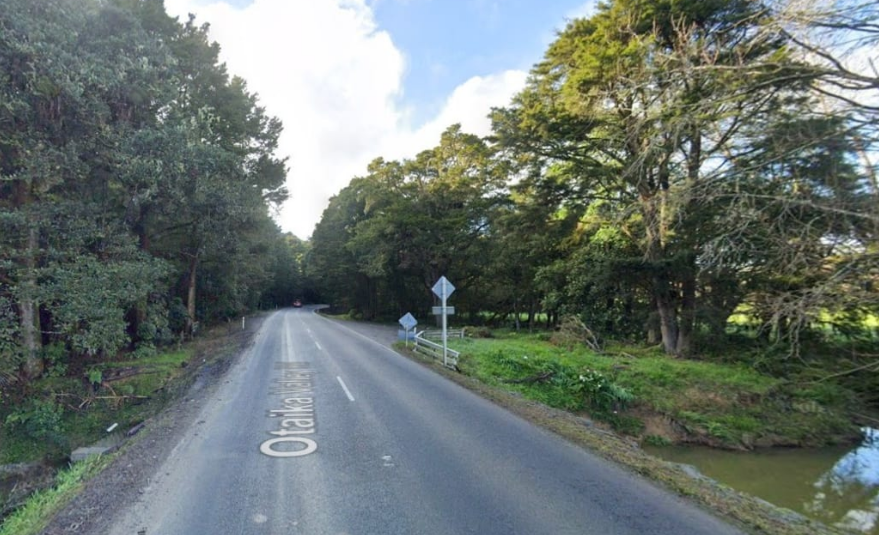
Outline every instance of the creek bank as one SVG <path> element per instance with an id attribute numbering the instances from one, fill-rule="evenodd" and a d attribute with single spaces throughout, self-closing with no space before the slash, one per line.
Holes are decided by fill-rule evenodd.
<path id="1" fill-rule="evenodd" d="M 458 365 L 460 372 L 492 386 L 521 394 L 526 398 L 603 422 L 615 431 L 650 445 L 695 444 L 731 450 L 749 450 L 771 447 L 816 447 L 856 443 L 861 431 L 852 416 L 858 406 L 853 393 L 833 383 L 796 382 L 766 375 L 740 364 L 669 358 L 655 350 L 626 346 L 599 355 L 583 346 L 563 347 L 552 344 L 545 333 L 525 334 L 502 332 L 487 338 L 450 340 L 449 346 L 461 353 Z"/>
<path id="2" fill-rule="evenodd" d="M 696 477 L 708 477 L 730 487 L 833 526 L 870 535 L 879 535 L 879 430 L 864 427 L 862 440 L 853 446 L 835 446 L 813 449 L 763 449 L 750 452 L 726 451 L 695 446 L 644 447 L 651 454 L 669 461 L 683 464 Z"/>

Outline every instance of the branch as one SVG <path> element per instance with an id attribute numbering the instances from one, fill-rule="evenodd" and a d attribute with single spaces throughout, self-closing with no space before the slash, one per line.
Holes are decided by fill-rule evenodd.
<path id="1" fill-rule="evenodd" d="M 505 380 L 501 382 L 509 384 L 528 384 L 539 383 L 544 382 L 550 379 L 555 373 L 554 371 L 551 371 L 521 379 L 513 380 Z"/>

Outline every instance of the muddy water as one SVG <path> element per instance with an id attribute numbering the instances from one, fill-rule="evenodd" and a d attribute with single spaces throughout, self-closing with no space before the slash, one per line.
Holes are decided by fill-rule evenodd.
<path id="1" fill-rule="evenodd" d="M 790 509 L 828 524 L 850 529 L 871 535 L 879 535 L 879 430 L 864 428 L 865 437 L 862 443 L 854 447 L 841 447 L 805 450 L 770 450 L 754 452 L 731 452 L 698 447 L 644 447 L 652 454 L 670 461 L 696 466 L 703 474 L 738 490 L 754 495 L 779 506 Z"/>

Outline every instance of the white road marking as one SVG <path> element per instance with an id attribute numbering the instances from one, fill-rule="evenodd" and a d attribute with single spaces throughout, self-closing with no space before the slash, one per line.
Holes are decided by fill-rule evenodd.
<path id="1" fill-rule="evenodd" d="M 318 350 L 323 351 L 322 347 L 320 345 L 316 340 L 315 343 L 315 344 Z"/>
<path id="2" fill-rule="evenodd" d="M 340 376 L 337 376 L 337 379 L 350 401 L 355 401 L 355 400 L 351 393 L 344 382 Z"/>

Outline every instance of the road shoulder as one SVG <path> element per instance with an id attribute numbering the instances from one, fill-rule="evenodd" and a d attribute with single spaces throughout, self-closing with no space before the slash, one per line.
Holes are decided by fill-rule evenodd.
<path id="1" fill-rule="evenodd" d="M 190 427 L 196 423 L 196 418 L 233 365 L 248 354 L 267 314 L 250 318 L 245 331 L 233 331 L 198 347 L 193 361 L 200 363 L 179 387 L 180 396 L 154 417 L 146 421 L 143 429 L 120 448 L 107 468 L 86 483 L 83 491 L 54 516 L 40 534 L 49 535 L 105 533 L 117 517 L 129 505 L 136 502 L 153 475 Z"/>

